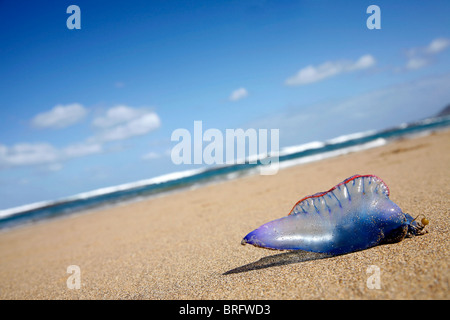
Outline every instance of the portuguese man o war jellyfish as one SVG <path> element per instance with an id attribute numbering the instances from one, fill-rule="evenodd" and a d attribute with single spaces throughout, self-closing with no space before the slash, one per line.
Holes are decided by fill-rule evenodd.
<path id="1" fill-rule="evenodd" d="M 308 196 L 297 202 L 288 216 L 264 224 L 244 237 L 241 244 L 250 244 L 259 247 L 282 250 L 300 250 L 337 255 L 366 249 L 381 244 L 400 242 L 403 238 L 426 234 L 424 227 L 430 222 L 425 217 L 419 222 L 410 215 L 402 212 L 398 205 L 389 199 L 389 188 L 380 178 L 374 175 L 354 175 L 327 191 Z"/>

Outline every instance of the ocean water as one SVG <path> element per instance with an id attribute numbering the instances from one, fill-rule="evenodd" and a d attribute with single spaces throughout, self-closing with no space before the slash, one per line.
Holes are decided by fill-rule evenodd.
<path id="1" fill-rule="evenodd" d="M 202 169 L 198 169 L 176 172 L 145 180 L 99 189 L 79 194 L 59 200 L 39 202 L 0 211 L 0 230 L 72 214 L 131 201 L 135 201 L 179 190 L 236 178 L 247 175 L 259 173 L 262 165 L 260 161 L 248 161 L 244 164 L 238 164 Z M 325 141 L 316 141 L 281 149 L 279 153 L 279 168 L 282 169 L 287 167 L 320 160 L 384 145 L 396 139 L 427 134 L 450 127 L 450 116 L 445 117 L 431 118 L 412 123 L 402 124 L 388 130 L 359 132 L 341 136 Z"/>

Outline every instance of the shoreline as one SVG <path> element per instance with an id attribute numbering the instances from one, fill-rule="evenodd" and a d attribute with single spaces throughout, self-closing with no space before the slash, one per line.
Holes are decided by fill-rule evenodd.
<path id="1" fill-rule="evenodd" d="M 213 183 L 120 205 L 84 212 L 0 232 L 0 298 L 5 299 L 448 299 L 448 246 L 448 219 L 450 175 L 450 151 L 446 147 L 450 141 L 450 130 L 445 130 L 422 137 L 402 139 L 378 147 L 282 169 L 274 176 L 251 175 Z M 387 183 L 391 191 L 391 197 L 405 212 L 418 213 L 429 212 L 429 234 L 341 256 L 328 257 L 302 252 L 274 251 L 239 244 L 245 234 L 263 223 L 286 215 L 295 203 L 301 198 L 330 188 L 353 174 L 376 174 Z M 67 268 L 71 265 L 79 265 L 81 270 L 81 290 L 67 289 Z M 368 275 L 366 271 L 370 265 L 380 266 L 381 274 L 381 289 L 368 289 L 366 285 Z"/>
<path id="2" fill-rule="evenodd" d="M 170 195 L 175 193 L 238 179 L 243 177 L 261 174 L 261 169 L 257 167 L 239 172 L 230 173 L 207 180 L 180 186 L 176 188 L 122 199 L 100 203 L 91 207 L 79 209 L 75 209 L 66 213 L 58 213 L 51 217 L 40 218 L 29 221 L 14 223 L 10 226 L 2 226 L 0 221 L 0 233 L 29 225 L 33 225 L 56 219 L 103 210 L 136 202 L 145 201 L 162 196 Z M 85 192 L 59 199 L 42 201 L 23 205 L 7 209 L 0 210 L 0 215 L 6 214 L 5 219 L 14 218 L 33 211 L 48 207 L 75 201 L 78 199 L 84 200 L 88 194 L 93 194 L 93 197 L 99 195 L 107 194 L 106 190 L 115 190 L 112 192 L 119 192 L 122 190 L 129 190 L 134 188 L 127 189 L 126 186 L 135 186 L 138 188 L 142 185 L 148 184 L 148 181 L 158 180 L 169 175 L 178 174 L 184 174 L 188 172 L 196 171 L 200 173 L 221 168 L 219 167 L 191 169 L 172 173 L 138 181 L 131 182 L 115 186 L 106 187 Z M 361 144 L 316 154 L 286 160 L 278 162 L 278 167 L 277 171 L 291 167 L 324 160 L 366 150 L 383 146 L 394 142 L 398 140 L 412 139 L 450 130 L 448 127 L 437 128 L 416 133 L 410 133 L 404 136 L 384 139 L 380 138 Z M 301 151 L 305 151 L 305 146 L 309 146 L 316 143 L 320 143 L 323 146 L 329 143 L 334 144 L 342 142 L 346 142 L 349 138 L 362 138 L 378 132 L 372 129 L 371 131 L 361 132 L 340 136 L 324 142 L 312 142 L 301 145 Z M 10 214 L 9 211 L 13 212 L 25 208 L 25 210 Z M 287 147 L 289 148 L 298 148 L 299 146 Z"/>
<path id="3" fill-rule="evenodd" d="M 69 213 L 100 209 L 115 203 L 119 203 L 131 201 L 135 198 L 149 198 L 156 194 L 170 192 L 173 187 L 168 186 L 168 190 L 164 190 L 164 184 L 174 182 L 180 185 L 173 190 L 189 188 L 194 186 L 229 180 L 237 177 L 249 175 L 254 169 L 260 173 L 266 170 L 264 165 L 242 170 L 235 165 L 220 165 L 183 170 L 164 174 L 150 178 L 91 190 L 51 200 L 43 200 L 11 207 L 0 210 L 0 229 L 4 228 L 2 220 L 27 219 L 26 215 L 41 211 L 41 215 L 48 215 L 44 210 L 48 208 L 57 207 L 60 211 L 52 212 L 52 216 L 64 214 L 61 207 L 71 203 L 81 208 L 69 208 Z M 414 122 L 404 124 L 382 130 L 371 130 L 342 135 L 323 141 L 316 141 L 285 147 L 280 150 L 276 171 L 288 167 L 326 159 L 350 153 L 357 152 L 391 143 L 399 139 L 406 139 L 423 136 L 442 131 L 449 130 L 448 125 L 450 118 L 444 116 L 424 119 Z M 226 173 L 222 173 L 203 182 L 201 177 L 198 182 L 190 183 L 182 180 L 186 178 L 194 178 L 208 172 L 220 171 L 224 168 L 234 166 L 236 170 Z M 136 190 L 141 190 L 146 187 L 143 197 L 139 192 L 134 195 L 111 201 L 97 199 L 114 193 L 120 197 L 121 193 Z M 84 205 L 79 202 L 85 200 L 94 200 L 94 205 Z M 251 162 L 260 156 L 255 157 L 248 157 L 247 160 Z M 158 185 L 163 185 L 160 191 Z M 314 150 L 322 150 L 317 152 Z"/>

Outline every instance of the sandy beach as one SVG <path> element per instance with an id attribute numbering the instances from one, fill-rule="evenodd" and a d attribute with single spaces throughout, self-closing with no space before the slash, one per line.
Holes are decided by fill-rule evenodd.
<path id="1" fill-rule="evenodd" d="M 142 201 L 9 230 L 0 233 L 0 299 L 449 299 L 449 223 L 448 216 L 450 205 L 450 130 L 427 136 L 400 140 L 385 146 L 347 155 L 284 169 L 274 176 L 250 176 Z M 391 199 L 412 216 L 425 213 L 430 222 L 426 235 L 339 256 L 329 257 L 311 253 L 268 250 L 240 244 L 242 237 L 264 223 L 288 214 L 294 204 L 302 197 L 326 190 L 353 174 L 374 174 L 382 178 L 390 188 Z M 81 273 L 81 289 L 69 289 L 67 284 L 69 265 L 79 266 Z M 373 265 L 379 267 L 381 289 L 368 288 L 367 281 L 372 274 L 367 269 Z"/>

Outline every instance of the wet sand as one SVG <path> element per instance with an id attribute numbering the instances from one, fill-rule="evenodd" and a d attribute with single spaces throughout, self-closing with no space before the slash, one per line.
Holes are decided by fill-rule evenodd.
<path id="1" fill-rule="evenodd" d="M 0 299 L 449 299 L 449 260 L 450 156 L 450 130 L 423 137 L 400 140 L 385 146 L 347 155 L 284 169 L 274 176 L 251 176 L 156 198 L 6 231 L 0 233 Z M 411 215 L 426 214 L 430 222 L 426 235 L 345 255 L 330 257 L 311 253 L 268 250 L 240 244 L 242 237 L 265 222 L 287 215 L 297 201 L 304 196 L 326 190 L 353 174 L 374 174 L 382 178 L 390 188 L 392 200 Z M 69 265 L 79 265 L 81 289 L 69 289 L 67 285 Z M 370 266 L 379 268 L 380 289 L 370 289 L 366 282 L 374 273 Z"/>

